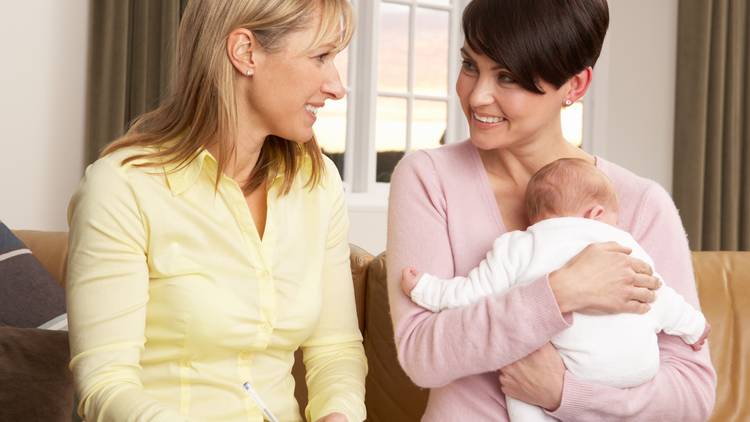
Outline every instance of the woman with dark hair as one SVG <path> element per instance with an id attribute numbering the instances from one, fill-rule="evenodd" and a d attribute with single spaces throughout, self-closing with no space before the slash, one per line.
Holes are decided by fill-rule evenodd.
<path id="1" fill-rule="evenodd" d="M 676 337 L 659 335 L 661 365 L 655 378 L 635 388 L 623 389 L 592 384 L 569 373 L 549 340 L 572 324 L 572 313 L 609 314 L 648 311 L 659 284 L 648 265 L 629 256 L 630 250 L 614 243 L 591 245 L 561 268 L 533 282 L 486 298 L 470 306 L 433 313 L 413 304 L 399 287 L 402 269 L 410 265 L 443 278 L 465 275 L 483 259 L 497 235 L 529 226 L 523 202 L 527 183 L 536 170 L 562 157 L 579 158 L 596 165 L 613 183 L 621 204 L 618 226 L 632 235 L 652 257 L 666 283 L 697 307 L 698 303 L 687 241 L 677 210 L 667 192 L 657 184 L 570 145 L 562 136 L 560 110 L 581 98 L 588 88 L 608 25 L 608 8 L 605 0 L 473 0 L 467 7 L 462 20 L 466 41 L 461 51 L 463 62 L 456 88 L 470 128 L 470 140 L 406 156 L 393 173 L 390 200 L 388 247 L 389 295 L 400 364 L 417 385 L 432 388 L 424 420 L 507 420 L 505 395 L 542 407 L 552 416 L 562 420 L 589 421 L 616 420 L 706 420 L 713 408 L 715 379 L 707 348 L 697 352 Z"/>

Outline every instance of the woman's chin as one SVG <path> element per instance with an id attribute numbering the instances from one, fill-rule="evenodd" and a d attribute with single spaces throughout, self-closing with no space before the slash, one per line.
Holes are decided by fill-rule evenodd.
<path id="1" fill-rule="evenodd" d="M 503 140 L 496 137 L 483 136 L 483 134 L 470 134 L 470 140 L 473 145 L 477 148 L 481 150 L 491 150 L 499 148 L 505 146 Z"/>
<path id="2" fill-rule="evenodd" d="M 286 134 L 277 134 L 276 136 L 289 141 L 294 142 L 298 144 L 304 144 L 312 140 L 314 134 L 312 130 L 302 130 L 294 132 L 284 133 Z"/>

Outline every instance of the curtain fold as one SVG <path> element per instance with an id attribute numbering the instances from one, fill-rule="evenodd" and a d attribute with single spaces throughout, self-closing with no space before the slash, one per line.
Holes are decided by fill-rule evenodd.
<path id="1" fill-rule="evenodd" d="M 679 209 L 693 250 L 750 250 L 750 130 L 750 73 L 749 34 L 750 12 L 746 0 L 698 0 L 679 2 L 677 75 L 673 187 L 674 199 Z"/>
<path id="2" fill-rule="evenodd" d="M 161 97 L 166 93 L 175 58 L 175 48 L 180 16 L 188 0 L 91 0 L 91 29 L 87 115 L 86 164 L 95 161 L 104 146 L 123 134 L 137 116 L 156 107 Z"/>

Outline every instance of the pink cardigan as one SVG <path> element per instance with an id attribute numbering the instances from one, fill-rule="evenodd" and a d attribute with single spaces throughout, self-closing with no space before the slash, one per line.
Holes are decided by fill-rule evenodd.
<path id="1" fill-rule="evenodd" d="M 443 277 L 465 275 L 485 257 L 496 237 L 506 231 L 477 151 L 469 141 L 432 150 L 415 152 L 402 159 L 392 177 L 390 193 L 387 257 L 389 296 L 399 360 L 406 372 L 417 385 L 431 389 L 424 421 L 485 420 L 507 420 L 504 397 L 499 388 L 495 371 L 534 351 L 567 326 L 545 278 L 467 307 L 434 314 L 413 304 L 399 289 L 400 272 L 407 265 Z M 566 372 L 561 406 L 551 415 L 564 421 L 665 420 L 686 421 L 707 419 L 714 405 L 716 376 L 706 347 L 697 353 L 676 337 L 660 335 L 661 365 L 658 375 L 647 384 L 625 390 L 588 383 Z M 697 307 L 698 301 L 687 240 L 679 215 L 668 193 L 655 182 L 639 177 L 616 165 L 597 157 L 597 166 L 614 182 L 620 201 L 620 228 L 630 232 L 651 256 L 666 282 Z"/>

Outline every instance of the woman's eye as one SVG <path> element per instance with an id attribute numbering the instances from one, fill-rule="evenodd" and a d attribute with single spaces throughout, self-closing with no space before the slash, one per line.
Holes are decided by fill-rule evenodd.
<path id="1" fill-rule="evenodd" d="M 469 61 L 465 60 L 463 60 L 461 65 L 464 70 L 472 72 L 476 70 L 476 69 L 473 63 Z"/>
<path id="2" fill-rule="evenodd" d="M 327 59 L 330 54 L 331 53 L 323 53 L 323 54 L 316 56 L 316 59 L 322 63 Z"/>
<path id="3" fill-rule="evenodd" d="M 504 83 L 515 83 L 515 80 L 509 75 L 505 74 L 502 74 L 498 75 L 498 81 Z"/>

